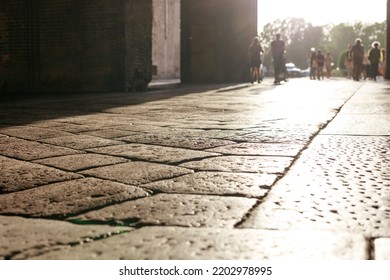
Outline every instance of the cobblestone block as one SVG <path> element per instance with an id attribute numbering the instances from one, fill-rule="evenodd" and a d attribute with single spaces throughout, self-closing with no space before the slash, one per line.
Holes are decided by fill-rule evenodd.
<path id="1" fill-rule="evenodd" d="M 231 228 L 242 219 L 245 214 L 254 206 L 257 200 L 247 198 L 216 196 L 190 195 L 173 194 L 158 194 L 153 196 L 132 201 L 126 202 L 83 214 L 73 218 L 71 220 L 82 221 L 104 221 L 112 223 L 135 225 L 170 225 L 192 227 L 200 227 Z"/>
<path id="2" fill-rule="evenodd" d="M 96 239 L 105 238 L 112 235 L 130 231 L 130 228 L 102 226 L 84 225 L 74 225 L 68 222 L 56 221 L 37 219 L 28 219 L 17 217 L 0 216 L 0 259 L 27 259 L 52 251 L 61 253 L 60 249 L 64 249 L 75 245 L 90 242 Z"/>
<path id="3" fill-rule="evenodd" d="M 276 175 L 264 174 L 238 173 L 216 172 L 200 172 L 188 175 L 187 175 L 172 179 L 160 181 L 148 184 L 142 185 L 143 188 L 169 193 L 205 194 L 216 195 L 236 195 L 248 197 L 262 197 L 266 194 L 270 187 L 276 180 Z"/>
<path id="4" fill-rule="evenodd" d="M 80 178 L 84 177 L 83 176 L 73 173 L 61 171 L 53 168 L 47 167 L 37 164 L 21 161 L 0 156 L 0 169 L 2 173 L 7 175 L 5 176 L 0 176 L 0 192 L 13 192 L 32 188 L 50 183 Z"/>
<path id="5" fill-rule="evenodd" d="M 136 198 L 147 196 L 147 192 L 139 188 L 132 186 L 114 182 L 91 178 L 83 178 L 85 179 L 74 180 L 47 185 L 32 189 L 14 193 L 0 195 L 0 214 L 8 214 L 37 217 L 62 217 L 92 209 Z"/>
<path id="6" fill-rule="evenodd" d="M 175 148 L 158 146 L 156 145 L 132 144 L 127 144 L 125 145 L 120 145 L 108 147 L 89 149 L 90 152 L 98 153 L 116 156 L 126 157 L 132 159 L 137 159 L 155 162 L 166 163 L 176 163 L 181 162 L 186 160 L 199 159 L 207 157 L 219 155 L 218 153 L 207 152 L 199 151 L 194 151 L 186 149 Z"/>
<path id="7" fill-rule="evenodd" d="M 241 227 L 260 228 L 287 229 L 310 228 L 361 233 L 373 237 L 390 236 L 390 166 L 389 137 L 362 137 L 340 136 L 318 136 L 290 170 L 288 174 L 274 186 L 263 203 L 251 213 L 247 221 L 243 223 Z"/>
<path id="8" fill-rule="evenodd" d="M 72 149 L 45 144 L 9 137 L 7 138 L 0 138 L 0 154 L 2 155 L 20 159 L 25 160 L 32 160 L 64 155 L 79 154 L 83 152 Z"/>
<path id="9" fill-rule="evenodd" d="M 140 260 L 150 259 L 173 260 L 177 259 L 184 260 L 207 260 L 211 259 L 218 260 L 294 260 L 362 260 L 367 259 L 367 243 L 363 236 L 342 233 L 332 234 L 326 232 L 306 231 L 276 231 L 233 229 L 226 229 L 167 227 L 147 227 L 119 235 L 59 251 L 50 252 L 36 257 L 42 259 L 114 259 Z"/>
<path id="10" fill-rule="evenodd" d="M 102 128 L 101 127 L 100 125 L 91 125 L 79 124 L 68 122 L 68 120 L 66 119 L 57 119 L 56 121 L 46 120 L 38 122 L 37 122 L 31 125 L 44 128 L 49 128 L 61 131 L 63 131 L 71 133 L 81 133 L 89 131 L 94 131 Z"/>
<path id="11" fill-rule="evenodd" d="M 123 144 L 123 142 L 92 136 L 84 135 L 73 135 L 75 136 L 70 136 L 55 138 L 44 140 L 41 141 L 43 142 L 55 145 L 62 146 L 75 149 L 85 149 L 99 147 L 109 146 Z"/>
<path id="12" fill-rule="evenodd" d="M 69 136 L 73 134 L 59 130 L 57 130 L 46 128 L 35 127 L 29 126 L 19 126 L 17 127 L 12 127 L 4 128 L 0 129 L 0 133 L 19 138 L 30 140 L 35 140 L 51 138 Z"/>
<path id="13" fill-rule="evenodd" d="M 303 145 L 290 144 L 270 143 L 241 143 L 239 144 L 229 145 L 221 147 L 213 148 L 205 151 L 219 153 L 227 155 L 241 155 L 264 156 L 289 156 L 291 157 L 296 156 L 303 147 Z"/>
<path id="14" fill-rule="evenodd" d="M 117 129 L 98 129 L 100 130 L 96 130 L 84 132 L 80 133 L 86 135 L 87 135 L 104 138 L 111 139 L 129 136 L 130 137 L 134 135 L 138 135 L 140 133 L 123 130 Z M 123 139 L 115 139 L 120 141 Z"/>
<path id="15" fill-rule="evenodd" d="M 375 253 L 374 256 L 376 260 L 390 260 L 390 238 L 377 238 L 379 239 L 375 239 L 374 244 Z"/>
<path id="16" fill-rule="evenodd" d="M 236 142 L 231 141 L 207 138 L 182 136 L 145 133 L 143 134 L 138 134 L 120 138 L 117 140 L 133 143 L 138 143 L 159 145 L 173 147 L 185 148 L 190 149 L 199 150 L 232 144 Z"/>
<path id="17" fill-rule="evenodd" d="M 263 173 L 276 174 L 280 174 L 284 172 L 286 168 L 290 166 L 293 160 L 293 157 L 278 157 L 256 156 L 220 156 L 204 159 L 199 161 L 195 161 L 184 163 L 179 166 L 183 167 L 188 168 L 196 170 L 209 171 L 238 172 Z"/>
<path id="18" fill-rule="evenodd" d="M 36 163 L 50 166 L 73 172 L 91 168 L 95 168 L 97 167 L 110 165 L 114 164 L 127 162 L 128 160 L 121 158 L 103 155 L 95 154 L 91 154 L 81 154 L 56 157 L 34 161 Z"/>
<path id="19" fill-rule="evenodd" d="M 133 185 L 137 185 L 152 182 L 158 180 L 165 179 L 187 174 L 194 172 L 188 169 L 166 165 L 153 163 L 139 162 L 129 162 L 127 163 L 117 164 L 113 166 L 109 166 L 96 168 L 80 172 L 82 174 L 115 181 Z"/>

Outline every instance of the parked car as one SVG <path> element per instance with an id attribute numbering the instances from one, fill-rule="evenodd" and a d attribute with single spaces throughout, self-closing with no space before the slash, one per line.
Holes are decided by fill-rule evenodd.
<path id="1" fill-rule="evenodd" d="M 289 77 L 302 77 L 304 76 L 302 72 L 302 69 L 301 69 L 297 67 L 296 67 L 294 63 L 286 63 L 286 68 L 289 75 Z"/>

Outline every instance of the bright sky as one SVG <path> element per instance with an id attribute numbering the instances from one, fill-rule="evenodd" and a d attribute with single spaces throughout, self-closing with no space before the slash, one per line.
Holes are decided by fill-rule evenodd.
<path id="1" fill-rule="evenodd" d="M 277 19 L 281 19 L 291 17 L 304 18 L 306 22 L 310 22 L 314 25 L 324 25 L 328 23 L 339 23 L 343 22 L 352 24 L 357 21 L 368 22 L 366 23 L 382 22 L 386 20 L 386 14 L 387 0 L 370 0 L 366 1 L 354 0 L 327 0 L 323 1 L 303 0 L 258 0 L 258 13 L 259 31 L 262 31 L 263 26 L 268 23 L 272 22 Z"/>

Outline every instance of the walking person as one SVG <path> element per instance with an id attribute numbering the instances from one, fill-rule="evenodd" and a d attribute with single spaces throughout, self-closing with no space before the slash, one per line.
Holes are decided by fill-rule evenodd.
<path id="1" fill-rule="evenodd" d="M 310 71 L 310 78 L 311 80 L 315 80 L 316 79 L 317 67 L 316 54 L 315 49 L 312 49 L 312 52 L 310 58 L 310 65 L 309 63 Z"/>
<path id="2" fill-rule="evenodd" d="M 381 60 L 381 52 L 379 48 L 379 42 L 375 42 L 372 44 L 372 48 L 369 51 L 368 55 L 368 59 L 370 62 L 371 66 L 371 70 L 370 72 L 372 80 L 376 81 L 379 74 L 379 64 Z"/>
<path id="3" fill-rule="evenodd" d="M 253 43 L 249 46 L 249 51 L 248 49 L 249 54 L 250 68 L 250 75 L 251 83 L 253 84 L 255 80 L 259 83 L 261 82 L 262 78 L 260 71 L 261 61 L 261 53 L 263 53 L 263 49 L 261 45 L 260 44 L 259 39 L 260 38 L 256 37 L 253 39 Z"/>
<path id="4" fill-rule="evenodd" d="M 276 38 L 275 40 L 271 42 L 271 52 L 273 60 L 275 76 L 274 84 L 276 85 L 280 84 L 281 78 L 281 72 L 283 68 L 282 66 L 285 50 L 285 43 L 284 41 L 280 39 L 280 34 L 276 34 Z"/>
<path id="5" fill-rule="evenodd" d="M 323 71 L 325 60 L 325 58 L 321 51 L 322 50 L 318 50 L 316 57 L 317 67 L 317 76 L 318 80 L 323 79 L 324 76 Z"/>
<path id="6" fill-rule="evenodd" d="M 352 47 L 351 50 L 351 54 L 353 62 L 352 74 L 355 81 L 359 81 L 363 68 L 363 61 L 365 52 L 364 48 L 360 39 L 356 39 L 355 43 Z"/>
<path id="7" fill-rule="evenodd" d="M 331 77 L 331 73 L 332 67 L 333 59 L 330 53 L 331 52 L 327 52 L 326 56 L 325 57 L 325 63 L 326 75 L 328 79 Z"/>
<path id="8" fill-rule="evenodd" d="M 344 63 L 345 69 L 346 67 L 347 74 L 347 78 L 350 79 L 352 78 L 352 73 L 353 63 L 351 51 L 352 46 L 349 43 L 345 58 Z"/>

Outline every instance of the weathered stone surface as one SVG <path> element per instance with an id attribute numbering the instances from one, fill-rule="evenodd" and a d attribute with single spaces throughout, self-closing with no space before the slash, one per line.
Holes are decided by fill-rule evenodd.
<path id="1" fill-rule="evenodd" d="M 9 194 L 0 195 L 0 214 L 8 214 L 37 217 L 66 216 L 73 214 L 77 214 L 84 211 L 136 198 L 147 196 L 147 192 L 139 188 L 132 186 L 114 182 L 91 178 L 83 178 L 85 179 L 74 180 L 42 186 L 37 188 Z"/>
<path id="2" fill-rule="evenodd" d="M 8 138 L 0 138 L 0 154 L 6 156 L 12 157 L 25 160 L 32 160 L 45 158 L 57 156 L 75 154 L 79 154 L 83 152 L 72 149 L 45 144 L 10 137 Z"/>
<path id="3" fill-rule="evenodd" d="M 229 145 L 221 147 L 213 148 L 205 151 L 219 153 L 229 155 L 241 155 L 264 156 L 289 156 L 291 157 L 296 156 L 303 147 L 303 145 L 292 144 L 278 143 L 241 143 L 239 144 Z"/>
<path id="4" fill-rule="evenodd" d="M 0 169 L 2 173 L 0 177 L 0 192 L 13 192 L 32 188 L 50 183 L 80 178 L 84 177 L 83 176 L 73 173 L 61 171 L 53 168 L 47 167 L 37 164 L 25 162 L 0 156 Z"/>
<path id="5" fill-rule="evenodd" d="M 265 195 L 270 187 L 276 180 L 276 175 L 264 174 L 238 173 L 214 172 L 200 172 L 188 175 L 187 175 L 172 179 L 160 181 L 148 184 L 142 185 L 143 188 L 169 193 L 207 194 L 214 195 L 235 195 L 249 197 L 261 197 Z"/>
<path id="6" fill-rule="evenodd" d="M 69 136 L 56 138 L 46 139 L 48 140 L 43 140 L 41 141 L 50 144 L 61 146 L 63 146 L 75 149 L 86 149 L 90 148 L 99 147 L 109 146 L 122 144 L 124 142 L 112 140 L 93 136 L 85 135 L 75 135 L 73 136 Z"/>
<path id="7" fill-rule="evenodd" d="M 283 173 L 286 169 L 293 162 L 293 157 L 278 157 L 256 156 L 221 156 L 204 159 L 199 161 L 194 161 L 181 164 L 180 166 L 196 170 L 209 171 L 239 172 L 264 173 L 270 173 L 274 174 L 279 173 Z"/>
<path id="8" fill-rule="evenodd" d="M 176 259 L 185 260 L 206 260 L 210 259 L 219 260 L 304 260 L 362 260 L 367 259 L 367 242 L 363 236 L 348 234 L 331 234 L 327 232 L 305 231 L 270 231 L 260 230 L 193 228 L 171 227 L 147 227 L 94 242 L 88 243 L 58 251 L 49 252 L 36 257 L 42 259 L 108 259 L 149 260 L 153 259 L 170 260 Z"/>
<path id="9" fill-rule="evenodd" d="M 339 116 L 328 126 L 320 134 L 327 134 L 360 135 L 369 135 L 390 136 L 390 115 L 348 115 L 344 114 Z"/>
<path id="10" fill-rule="evenodd" d="M 192 173 L 192 170 L 187 169 L 179 167 L 175 167 L 167 165 L 153 163 L 141 162 L 129 162 L 127 163 L 117 164 L 113 166 L 109 166 L 96 168 L 87 170 L 80 172 L 82 174 L 98 177 L 99 178 L 112 180 L 124 183 L 133 185 L 137 185 L 152 182 L 158 180 L 165 179 L 187 174 Z"/>
<path id="11" fill-rule="evenodd" d="M 94 154 L 87 153 L 89 154 L 81 154 L 56 157 L 34 161 L 34 162 L 58 168 L 69 171 L 78 171 L 86 169 L 109 165 L 127 162 L 128 160 L 121 158 L 104 155 Z"/>
<path id="12" fill-rule="evenodd" d="M 71 219 L 86 221 L 97 221 L 116 222 L 120 224 L 144 224 L 184 226 L 191 227 L 208 227 L 231 228 L 242 219 L 245 214 L 256 204 L 256 199 L 233 197 L 192 195 L 169 194 L 159 194 L 153 196 L 126 202 L 83 214 Z"/>
<path id="13" fill-rule="evenodd" d="M 73 133 L 81 133 L 89 131 L 94 131 L 102 128 L 99 124 L 94 125 L 86 124 L 81 124 L 73 123 L 71 119 L 65 118 L 63 119 L 56 119 L 56 121 L 50 120 L 44 120 L 33 124 L 33 126 L 37 126 L 38 127 L 55 129 L 55 130 L 68 132 Z"/>
<path id="14" fill-rule="evenodd" d="M 379 238 L 374 240 L 374 248 L 375 252 L 374 256 L 376 260 L 390 260 L 390 238 Z"/>
<path id="15" fill-rule="evenodd" d="M 185 160 L 195 159 L 199 159 L 207 157 L 219 155 L 220 154 L 215 153 L 176 148 L 164 147 L 155 145 L 133 144 L 128 144 L 124 145 L 119 145 L 108 147 L 89 149 L 90 152 L 119 156 L 144 160 L 156 162 L 167 163 L 174 163 L 181 162 Z"/>
<path id="16" fill-rule="evenodd" d="M 197 137 L 191 136 L 193 137 L 175 135 L 159 134 L 143 133 L 145 134 L 137 134 L 117 139 L 126 142 L 137 143 L 150 144 L 166 146 L 173 147 L 185 148 L 190 149 L 199 150 L 232 144 L 235 142 L 225 140 Z M 201 135 L 203 134 L 199 133 Z"/>
<path id="17" fill-rule="evenodd" d="M 29 140 L 35 140 L 51 138 L 59 137 L 63 137 L 72 135 L 73 134 L 62 131 L 46 128 L 35 127 L 31 126 L 19 126 L 15 127 L 11 127 L 5 128 L 0 129 L 0 133 L 6 134 L 7 135 L 16 137 Z"/>
<path id="18" fill-rule="evenodd" d="M 102 129 L 91 131 L 89 131 L 81 133 L 81 134 L 93 136 L 110 139 L 116 138 L 129 136 L 132 135 L 137 135 L 140 133 L 135 132 L 118 129 L 113 129 Z M 122 139 L 118 139 L 116 140 L 120 140 Z"/>
<path id="19" fill-rule="evenodd" d="M 132 230 L 131 228 L 87 225 L 75 225 L 68 222 L 56 221 L 37 219 L 28 219 L 17 217 L 0 216 L 0 259 L 27 259 L 50 251 L 59 252 L 60 249 L 68 248 L 72 245 L 90 242 L 95 239 L 102 238 Z"/>
<path id="20" fill-rule="evenodd" d="M 354 232 L 363 234 L 372 237 L 390 236 L 390 159 L 388 145 L 390 137 L 324 136 L 316 138 L 308 149 L 303 152 L 299 160 L 293 165 L 288 174 L 279 181 L 268 194 L 266 199 L 250 215 L 248 219 L 240 226 L 254 228 L 291 229 L 309 228 L 325 230 Z"/>

